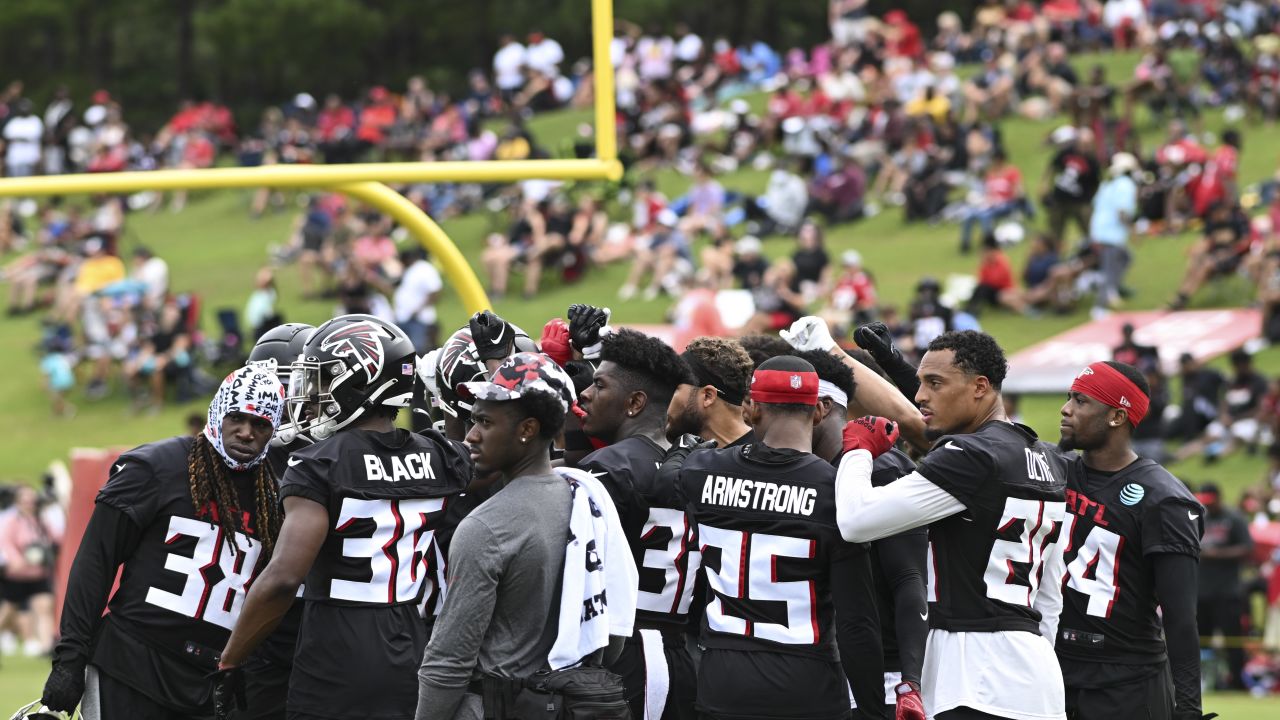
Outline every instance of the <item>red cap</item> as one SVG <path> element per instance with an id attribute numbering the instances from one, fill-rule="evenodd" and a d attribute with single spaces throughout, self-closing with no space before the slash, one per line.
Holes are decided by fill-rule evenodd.
<path id="1" fill-rule="evenodd" d="M 111 102 L 111 97 L 108 91 L 104 89 L 99 89 L 93 93 L 92 100 L 94 104 L 102 105 Z"/>
<path id="2" fill-rule="evenodd" d="M 754 402 L 770 404 L 793 404 L 816 405 L 819 391 L 819 379 L 816 372 L 797 370 L 776 370 L 758 369 L 754 372 L 751 383 L 750 396 Z"/>

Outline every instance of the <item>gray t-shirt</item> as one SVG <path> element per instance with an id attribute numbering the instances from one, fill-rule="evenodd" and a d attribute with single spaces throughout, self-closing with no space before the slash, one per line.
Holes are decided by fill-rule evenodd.
<path id="1" fill-rule="evenodd" d="M 556 637 L 559 605 L 572 499 L 567 482 L 557 475 L 518 477 L 462 520 L 453 538 L 448 559 L 448 584 L 446 600 L 425 653 L 419 673 L 420 691 L 416 720 L 447 720 L 482 717 L 478 696 L 464 696 L 469 680 L 486 675 L 514 678 L 529 676 L 543 668 Z"/>

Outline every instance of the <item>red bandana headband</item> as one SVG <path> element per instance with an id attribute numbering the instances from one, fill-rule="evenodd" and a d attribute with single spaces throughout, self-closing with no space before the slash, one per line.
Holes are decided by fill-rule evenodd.
<path id="1" fill-rule="evenodd" d="M 1142 421 L 1149 409 L 1149 398 L 1130 380 L 1114 368 L 1104 362 L 1096 362 L 1085 368 L 1074 381 L 1070 391 L 1081 393 L 1111 407 L 1125 410 L 1131 424 L 1135 427 Z"/>
<path id="2" fill-rule="evenodd" d="M 758 370 L 754 372 L 751 383 L 750 396 L 753 402 L 779 404 L 794 404 L 817 405 L 819 380 L 817 372 L 807 371 L 775 370 Z"/>

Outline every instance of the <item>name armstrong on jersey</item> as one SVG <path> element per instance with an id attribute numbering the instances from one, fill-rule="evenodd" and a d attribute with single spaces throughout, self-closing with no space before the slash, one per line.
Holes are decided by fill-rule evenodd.
<path id="1" fill-rule="evenodd" d="M 389 458 L 390 468 L 385 466 L 382 458 L 376 455 L 368 454 L 363 455 L 367 478 L 371 482 L 377 481 L 398 482 L 409 480 L 436 480 L 429 452 L 420 452 L 399 456 L 394 455 Z"/>
<path id="2" fill-rule="evenodd" d="M 754 510 L 809 516 L 814 512 L 817 495 L 817 489 L 759 480 L 744 479 L 708 474 L 702 488 L 701 503 Z"/>

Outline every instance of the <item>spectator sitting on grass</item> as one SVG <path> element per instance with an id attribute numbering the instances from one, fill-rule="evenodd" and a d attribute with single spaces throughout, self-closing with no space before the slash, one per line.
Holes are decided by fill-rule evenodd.
<path id="1" fill-rule="evenodd" d="M 1270 444 L 1269 428 L 1259 420 L 1263 400 L 1268 390 L 1267 380 L 1254 369 L 1251 354 L 1240 347 L 1229 355 L 1234 373 L 1224 388 L 1216 417 L 1205 429 L 1203 435 L 1180 448 L 1175 454 L 1175 460 L 1185 460 L 1203 452 L 1207 464 L 1233 452 L 1242 442 L 1253 452 L 1261 445 Z"/>
<path id="2" fill-rule="evenodd" d="M 989 233 L 983 237 L 983 249 L 977 276 L 978 281 L 966 309 L 976 317 L 986 306 L 1003 306 L 1020 313 L 1024 311 L 1026 306 L 1014 282 L 1011 264 L 996 238 L 995 233 Z"/>
<path id="3" fill-rule="evenodd" d="M 968 207 L 962 222 L 960 243 L 961 251 L 966 253 L 970 251 L 972 231 L 975 225 L 980 225 L 984 234 L 992 232 L 995 222 L 1020 210 L 1031 216 L 1030 204 L 1024 194 L 1021 171 L 1008 161 L 1007 155 L 1003 148 L 997 146 L 992 152 L 990 165 L 985 172 L 981 197 L 978 202 Z"/>

